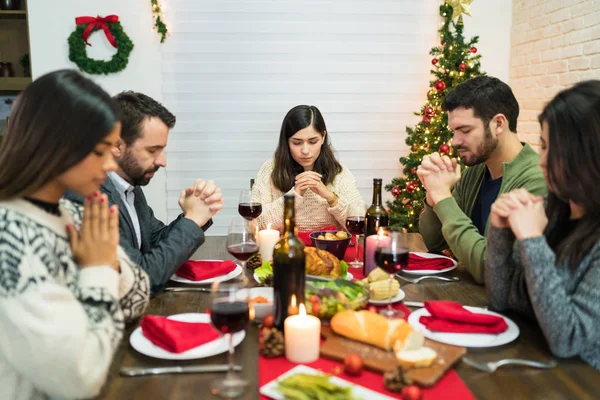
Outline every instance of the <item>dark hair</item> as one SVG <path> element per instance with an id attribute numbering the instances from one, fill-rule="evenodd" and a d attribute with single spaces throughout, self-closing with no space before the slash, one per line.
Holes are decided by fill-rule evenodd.
<path id="1" fill-rule="evenodd" d="M 275 161 L 274 169 L 271 176 L 274 185 L 281 191 L 285 193 L 294 187 L 296 175 L 304 171 L 303 167 L 294 160 L 291 154 L 289 147 L 288 139 L 301 130 L 311 126 L 325 138 L 320 150 L 320 154 L 314 165 L 313 170 L 322 175 L 322 180 L 325 185 L 332 183 L 335 177 L 342 172 L 342 166 L 336 159 L 332 149 L 324 120 L 320 111 L 315 106 L 299 105 L 290 110 L 286 115 L 283 121 L 279 139 L 279 143 L 274 155 Z"/>
<path id="2" fill-rule="evenodd" d="M 547 105 L 539 117 L 540 124 L 546 123 L 548 127 L 549 145 L 547 160 L 547 168 L 548 178 L 551 183 L 546 212 L 549 219 L 546 234 L 549 244 L 556 251 L 559 261 L 569 257 L 571 267 L 575 268 L 588 251 L 600 240 L 600 192 L 597 187 L 600 180 L 600 101 L 600 80 L 582 82 L 557 94 Z M 573 230 L 565 237 L 570 217 L 569 199 L 584 209 L 584 215 Z"/>
<path id="3" fill-rule="evenodd" d="M 144 94 L 132 91 L 124 91 L 113 97 L 118 103 L 121 110 L 122 118 L 121 138 L 127 146 L 134 142 L 140 136 L 142 123 L 146 118 L 157 117 L 171 130 L 174 126 L 176 121 L 176 117 L 160 103 Z"/>
<path id="4" fill-rule="evenodd" d="M 108 94 L 98 85 L 75 70 L 59 70 L 42 76 L 29 85 L 19 96 L 12 109 L 8 126 L 0 151 L 0 199 L 4 200 L 26 196 L 34 192 L 72 167 L 89 155 L 97 144 L 111 132 L 119 120 L 118 107 Z"/>
<path id="5" fill-rule="evenodd" d="M 443 111 L 452 111 L 459 107 L 467 109 L 473 109 L 474 116 L 481 119 L 485 128 L 496 114 L 503 114 L 507 119 L 510 131 L 517 133 L 517 121 L 519 113 L 519 105 L 511 89 L 508 85 L 497 78 L 489 76 L 478 76 L 460 84 L 447 94 L 443 102 L 442 107 Z"/>

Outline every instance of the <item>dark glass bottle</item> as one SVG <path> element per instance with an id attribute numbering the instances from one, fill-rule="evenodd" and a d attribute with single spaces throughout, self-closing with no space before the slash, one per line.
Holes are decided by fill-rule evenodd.
<path id="1" fill-rule="evenodd" d="M 293 194 L 286 194 L 284 197 L 284 230 L 283 237 L 275 246 L 273 256 L 273 265 L 274 309 L 274 326 L 283 331 L 284 325 L 284 321 L 287 317 L 289 313 L 297 313 L 299 304 L 304 304 L 305 292 L 305 262 L 304 243 L 295 235 L 295 215 L 294 200 L 295 198 Z M 291 300 L 295 296 L 295 302 Z"/>
<path id="2" fill-rule="evenodd" d="M 255 180 L 253 177 L 251 180 L 250 178 L 250 189 L 253 189 L 253 187 Z"/>
<path id="3" fill-rule="evenodd" d="M 380 227 L 387 227 L 389 224 L 389 216 L 382 204 L 382 179 L 375 178 L 373 181 L 373 197 L 371 206 L 367 210 L 365 217 L 365 243 L 368 236 L 377 234 Z M 366 271 L 366 261 L 363 267 L 365 275 L 370 271 Z M 366 245 L 364 251 L 364 260 L 366 260 Z"/>

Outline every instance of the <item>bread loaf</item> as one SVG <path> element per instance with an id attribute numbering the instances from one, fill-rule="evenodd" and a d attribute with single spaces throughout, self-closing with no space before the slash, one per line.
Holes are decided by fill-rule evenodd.
<path id="1" fill-rule="evenodd" d="M 399 364 L 406 369 L 415 368 L 425 368 L 431 366 L 436 358 L 437 354 L 434 350 L 428 347 L 424 346 L 418 349 L 401 351 L 396 353 L 396 358 Z"/>
<path id="2" fill-rule="evenodd" d="M 411 326 L 403 319 L 388 319 L 378 314 L 365 310 L 357 311 L 348 310 L 337 313 L 331 320 L 330 325 L 333 331 L 338 334 L 348 338 L 376 346 L 389 351 L 393 350 L 397 352 L 399 351 L 417 349 L 423 345 L 424 341 L 423 334 L 413 330 Z"/>

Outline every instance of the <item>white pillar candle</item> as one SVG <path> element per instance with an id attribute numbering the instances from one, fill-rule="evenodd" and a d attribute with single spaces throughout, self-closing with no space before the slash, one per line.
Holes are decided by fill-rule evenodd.
<path id="1" fill-rule="evenodd" d="M 280 238 L 280 233 L 276 230 L 270 229 L 270 223 L 266 229 L 258 231 L 258 238 L 259 250 L 261 257 L 262 261 L 268 261 L 272 260 L 273 256 L 274 247 L 278 242 Z"/>
<path id="2" fill-rule="evenodd" d="M 365 275 L 367 275 L 378 266 L 375 264 L 374 254 L 377 247 L 382 247 L 390 245 L 391 241 L 390 237 L 383 234 L 383 230 L 380 229 L 379 233 L 376 235 L 372 235 L 368 236 L 365 240 L 366 253 L 366 257 L 364 261 L 365 269 Z"/>
<path id="3" fill-rule="evenodd" d="M 300 304 L 298 315 L 293 315 L 286 318 L 284 322 L 284 333 L 285 355 L 288 360 L 295 363 L 308 363 L 316 361 L 319 357 L 320 347 L 320 332 L 321 322 L 316 316 L 307 315 L 304 304 Z"/>

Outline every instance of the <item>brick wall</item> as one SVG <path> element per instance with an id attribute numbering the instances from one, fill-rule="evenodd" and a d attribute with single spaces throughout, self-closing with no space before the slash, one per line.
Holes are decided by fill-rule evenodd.
<path id="1" fill-rule="evenodd" d="M 509 83 L 520 105 L 520 116 L 518 122 L 518 132 L 520 138 L 538 148 L 540 130 L 537 118 L 543 107 L 557 92 L 582 80 L 593 79 L 600 79 L 600 0 L 513 0 L 513 20 L 511 34 L 511 63 Z"/>

